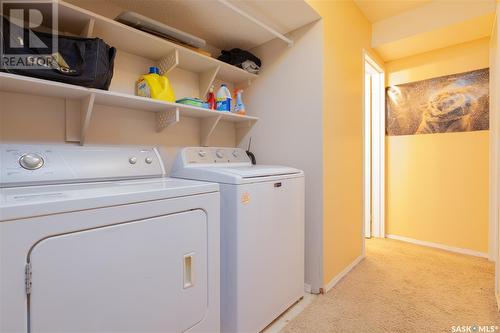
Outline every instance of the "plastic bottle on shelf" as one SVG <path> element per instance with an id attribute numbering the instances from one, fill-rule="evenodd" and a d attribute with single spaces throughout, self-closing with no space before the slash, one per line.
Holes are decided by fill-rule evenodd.
<path id="1" fill-rule="evenodd" d="M 242 98 L 243 89 L 236 89 L 235 92 L 236 98 L 236 102 L 234 108 L 234 112 L 238 114 L 244 115 L 246 112 L 244 104 Z"/>
<path id="2" fill-rule="evenodd" d="M 223 111 L 230 112 L 231 110 L 231 103 L 232 97 L 230 92 L 226 85 L 227 84 L 222 84 L 216 95 L 216 109 L 219 111 Z"/>
<path id="3" fill-rule="evenodd" d="M 209 90 L 209 92 L 207 98 L 208 108 L 212 110 L 215 110 L 216 108 L 216 100 L 214 92 L 214 86 L 212 85 Z"/>
<path id="4" fill-rule="evenodd" d="M 175 102 L 176 98 L 173 90 L 168 79 L 165 75 L 160 75 L 160 70 L 156 67 L 149 67 L 149 73 L 141 76 L 137 82 L 137 95 L 139 96 L 151 98 L 165 101 L 170 102 Z"/>

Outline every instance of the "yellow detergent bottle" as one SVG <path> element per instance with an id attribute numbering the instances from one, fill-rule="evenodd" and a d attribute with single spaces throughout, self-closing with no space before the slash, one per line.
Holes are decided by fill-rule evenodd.
<path id="1" fill-rule="evenodd" d="M 141 76 L 137 83 L 137 95 L 139 96 L 152 98 L 169 102 L 175 102 L 176 98 L 173 90 L 167 77 L 163 75 L 160 75 L 160 70 L 156 67 L 149 67 L 149 73 Z"/>

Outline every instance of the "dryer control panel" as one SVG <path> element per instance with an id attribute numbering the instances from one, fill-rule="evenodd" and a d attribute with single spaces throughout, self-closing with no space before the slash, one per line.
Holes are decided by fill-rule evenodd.
<path id="1" fill-rule="evenodd" d="M 87 146 L 61 145 L 29 145 L 1 144 L 0 149 L 0 187 L 4 187 L 92 181 L 142 178 L 151 177 L 160 177 L 165 175 L 163 163 L 156 148 L 134 147 Z"/>

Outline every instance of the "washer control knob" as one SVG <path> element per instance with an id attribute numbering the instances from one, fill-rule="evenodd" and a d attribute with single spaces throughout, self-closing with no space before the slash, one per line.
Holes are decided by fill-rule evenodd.
<path id="1" fill-rule="evenodd" d="M 151 157 L 146 157 L 145 161 L 147 164 L 151 164 L 153 161 Z"/>
<path id="2" fill-rule="evenodd" d="M 201 149 L 198 153 L 198 156 L 203 158 L 204 157 L 206 156 L 206 152 L 202 150 Z"/>
<path id="3" fill-rule="evenodd" d="M 223 158 L 224 156 L 224 151 L 221 150 L 217 150 L 216 152 L 216 156 L 219 158 Z"/>
<path id="4" fill-rule="evenodd" d="M 43 158 L 39 154 L 33 153 L 29 153 L 21 156 L 19 160 L 19 164 L 25 169 L 30 170 L 35 170 L 40 168 L 43 166 L 44 162 Z"/>
<path id="5" fill-rule="evenodd" d="M 132 164 L 136 164 L 137 162 L 137 158 L 135 157 L 130 157 L 129 159 L 129 163 Z"/>

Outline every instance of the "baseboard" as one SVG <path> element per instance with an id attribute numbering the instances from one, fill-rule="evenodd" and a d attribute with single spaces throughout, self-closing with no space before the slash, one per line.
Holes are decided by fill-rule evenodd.
<path id="1" fill-rule="evenodd" d="M 323 288 L 325 293 L 332 289 L 336 284 L 340 282 L 340 280 L 344 277 L 357 265 L 364 259 L 364 255 L 361 255 L 358 257 L 342 271 L 338 274 L 328 283 Z"/>
<path id="2" fill-rule="evenodd" d="M 312 293 L 312 288 L 310 284 L 308 284 L 304 283 L 304 291 L 307 293 Z"/>
<path id="3" fill-rule="evenodd" d="M 425 241 L 419 240 L 397 235 L 393 235 L 387 234 L 386 236 L 387 238 L 406 242 L 411 243 L 418 245 L 430 247 L 456 253 L 485 258 L 489 258 L 489 254 L 472 250 L 444 245 L 442 244 Z"/>

